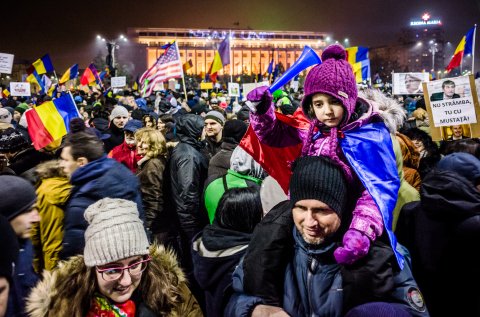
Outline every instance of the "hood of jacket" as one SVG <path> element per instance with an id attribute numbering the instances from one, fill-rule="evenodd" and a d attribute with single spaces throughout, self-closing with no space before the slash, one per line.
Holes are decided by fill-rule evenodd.
<path id="1" fill-rule="evenodd" d="M 359 97 L 368 101 L 374 105 L 374 111 L 378 113 L 382 118 L 391 133 L 395 133 L 398 128 L 402 126 L 406 118 L 406 113 L 402 105 L 392 98 L 387 96 L 378 89 L 367 89 L 359 91 Z"/>
<path id="2" fill-rule="evenodd" d="M 67 178 L 57 177 L 43 179 L 36 191 L 38 196 L 43 195 L 43 199 L 52 205 L 64 205 L 67 201 L 70 195 L 71 188 L 72 186 Z"/>
<path id="3" fill-rule="evenodd" d="M 189 144 L 193 146 L 198 149 L 199 149 L 205 146 L 200 140 L 204 127 L 204 120 L 202 116 L 191 114 L 184 114 L 186 115 L 179 116 L 176 122 L 176 132 L 177 136 L 181 142 Z"/>
<path id="4" fill-rule="evenodd" d="M 425 178 L 422 182 L 421 189 L 421 203 L 422 207 L 426 212 L 430 218 L 445 221 L 459 221 L 480 214 L 480 192 L 475 188 L 471 182 L 459 174 L 451 171 L 443 170 L 432 170 Z"/>
<path id="5" fill-rule="evenodd" d="M 85 266 L 82 256 L 74 256 L 68 260 L 60 263 L 56 269 L 50 272 L 44 271 L 43 278 L 32 290 L 27 300 L 27 311 L 31 317 L 50 316 L 67 316 L 84 317 L 90 306 L 90 301 L 95 291 L 95 274 L 91 268 Z M 186 280 L 173 251 L 167 250 L 162 246 L 153 245 L 149 248 L 152 259 L 147 270 L 143 273 L 142 280 L 136 291 L 140 292 L 144 304 L 158 316 L 179 316 L 175 312 L 175 307 L 181 304 L 182 287 Z"/>
<path id="6" fill-rule="evenodd" d="M 109 171 L 113 166 L 115 162 L 113 159 L 107 158 L 107 156 L 104 156 L 87 164 L 75 170 L 71 176 L 71 183 L 74 185 L 80 185 L 84 183 L 88 182 L 99 177 Z"/>

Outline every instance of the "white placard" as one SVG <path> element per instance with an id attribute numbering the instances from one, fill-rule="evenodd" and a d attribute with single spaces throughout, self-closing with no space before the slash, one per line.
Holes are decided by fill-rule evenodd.
<path id="1" fill-rule="evenodd" d="M 0 53 L 0 73 L 9 74 L 11 74 L 13 65 L 14 55 L 5 53 Z"/>
<path id="2" fill-rule="evenodd" d="M 290 88 L 294 90 L 294 92 L 297 92 L 299 87 L 299 81 L 291 81 L 290 86 Z"/>
<path id="3" fill-rule="evenodd" d="M 235 83 L 229 82 L 228 85 L 228 92 L 229 96 L 234 97 L 239 97 L 240 95 L 240 87 L 239 83 Z"/>
<path id="4" fill-rule="evenodd" d="M 269 82 L 267 81 L 263 81 L 265 82 L 251 83 L 246 83 L 242 85 L 243 89 L 242 94 L 245 99 L 247 95 L 251 90 L 252 90 L 257 87 L 264 86 L 269 86 Z"/>
<path id="5" fill-rule="evenodd" d="M 31 90 L 30 83 L 22 82 L 10 82 L 10 94 L 13 96 L 31 96 Z"/>
<path id="6" fill-rule="evenodd" d="M 453 125 L 472 124 L 477 123 L 475 108 L 472 96 L 469 78 L 467 75 L 462 77 L 451 78 L 438 80 L 427 83 L 427 89 L 425 98 L 429 99 L 431 107 L 432 115 L 435 127 L 449 126 Z"/>
<path id="7" fill-rule="evenodd" d="M 180 90 L 181 86 L 180 84 L 175 84 L 175 90 L 178 91 Z"/>
<path id="8" fill-rule="evenodd" d="M 422 82 L 429 82 L 429 73 L 424 73 L 418 72 L 420 73 L 393 73 L 392 79 L 393 91 L 393 95 L 419 95 L 423 94 Z"/>
<path id="9" fill-rule="evenodd" d="M 121 76 L 117 77 L 112 77 L 111 80 L 111 86 L 112 88 L 125 87 L 126 85 L 126 76 Z"/>

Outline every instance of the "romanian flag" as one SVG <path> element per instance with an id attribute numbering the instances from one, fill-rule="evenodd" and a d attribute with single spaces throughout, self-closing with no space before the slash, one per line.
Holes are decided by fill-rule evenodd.
<path id="1" fill-rule="evenodd" d="M 74 79 L 78 77 L 78 64 L 76 64 L 74 65 L 65 71 L 65 72 L 60 79 L 58 83 L 59 85 L 63 84 L 70 80 Z"/>
<path id="2" fill-rule="evenodd" d="M 97 71 L 94 65 L 95 64 L 90 64 L 85 70 L 81 78 L 80 83 L 83 85 L 89 85 L 95 82 L 96 83 L 102 87 L 103 87 L 101 80 Z"/>
<path id="3" fill-rule="evenodd" d="M 183 65 L 183 71 L 186 72 L 187 70 L 192 68 L 193 67 L 193 63 L 191 59 L 190 59 L 185 63 Z"/>
<path id="4" fill-rule="evenodd" d="M 463 56 L 466 54 L 472 54 L 473 50 L 473 43 L 475 34 L 476 26 L 474 26 L 469 30 L 465 36 L 463 36 L 459 44 L 456 49 L 452 58 L 446 69 L 449 72 L 453 69 L 460 66 L 462 62 Z"/>
<path id="5" fill-rule="evenodd" d="M 72 118 L 80 117 L 74 101 L 70 94 L 66 94 L 52 101 L 45 102 L 39 106 L 35 107 L 30 111 L 26 112 L 26 117 L 28 125 L 28 131 L 35 148 L 37 150 L 46 146 L 55 141 L 59 140 L 69 132 L 69 123 Z"/>
<path id="6" fill-rule="evenodd" d="M 8 89 L 6 87 L 2 92 L 4 98 L 8 98 L 10 95 L 10 93 Z"/>
<path id="7" fill-rule="evenodd" d="M 54 69 L 53 65 L 49 56 L 49 54 L 45 54 L 45 55 L 33 63 L 27 70 L 27 74 L 31 74 L 35 71 L 40 75 L 49 72 L 54 71 Z"/>
<path id="8" fill-rule="evenodd" d="M 48 96 L 52 97 L 56 97 L 56 96 L 58 89 L 58 84 L 52 84 L 48 90 L 47 93 Z"/>
<path id="9" fill-rule="evenodd" d="M 35 69 L 33 72 L 34 73 L 29 74 L 26 79 L 26 81 L 37 85 L 39 86 L 41 91 L 45 91 L 45 87 L 41 77 L 39 75 L 36 71 Z"/>
<path id="10" fill-rule="evenodd" d="M 357 47 L 352 47 L 346 48 L 347 56 L 347 60 L 352 67 L 354 73 L 356 78 L 356 82 L 359 83 L 370 78 L 370 62 L 368 54 L 369 49 L 365 47 L 355 46 Z"/>
<path id="11" fill-rule="evenodd" d="M 210 69 L 209 74 L 213 74 L 218 72 L 220 70 L 225 66 L 229 64 L 230 64 L 230 43 L 228 35 L 220 44 L 218 49 L 215 53 L 213 62 Z"/>

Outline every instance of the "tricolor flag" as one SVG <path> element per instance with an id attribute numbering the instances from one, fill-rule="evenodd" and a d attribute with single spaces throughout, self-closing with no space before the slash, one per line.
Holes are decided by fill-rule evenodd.
<path id="1" fill-rule="evenodd" d="M 346 48 L 347 56 L 347 60 L 352 67 L 354 73 L 356 78 L 356 82 L 359 83 L 365 80 L 369 80 L 371 76 L 370 71 L 370 62 L 368 54 L 369 49 L 365 47 L 355 46 L 357 47 L 352 47 Z"/>
<path id="2" fill-rule="evenodd" d="M 27 74 L 29 75 L 36 71 L 39 76 L 48 72 L 54 71 L 54 69 L 53 65 L 49 56 L 49 54 L 45 54 L 45 55 L 33 63 L 27 70 Z"/>
<path id="3" fill-rule="evenodd" d="M 96 69 L 94 64 L 90 64 L 85 70 L 81 78 L 80 83 L 83 85 L 89 85 L 95 82 L 96 83 L 101 87 L 103 87 L 102 82 Z"/>
<path id="4" fill-rule="evenodd" d="M 34 70 L 33 73 L 29 74 L 26 79 L 27 82 L 38 85 L 41 91 L 43 92 L 45 91 L 45 87 L 41 77 L 40 76 L 37 72 L 38 71 Z"/>
<path id="5" fill-rule="evenodd" d="M 37 150 L 46 146 L 55 141 L 59 140 L 69 132 L 69 123 L 72 118 L 80 117 L 74 101 L 70 94 L 65 94 L 59 98 L 44 103 L 37 107 L 35 107 L 30 111 L 26 112 L 26 117 L 28 125 L 28 131 L 34 146 Z"/>
<path id="6" fill-rule="evenodd" d="M 209 73 L 211 75 L 218 72 L 220 70 L 225 66 L 229 64 L 230 64 L 230 43 L 229 36 L 227 36 L 220 44 L 218 50 L 215 52 L 214 59 L 211 65 Z"/>
<path id="7" fill-rule="evenodd" d="M 152 67 L 151 67 L 141 76 L 140 81 L 142 96 L 145 97 L 151 95 L 156 84 L 167 80 L 173 78 L 179 78 L 183 76 L 183 70 L 182 65 L 178 51 L 177 43 L 175 42 L 167 46 L 164 53 L 160 56 Z"/>
<path id="8" fill-rule="evenodd" d="M 191 68 L 193 67 L 193 63 L 191 59 L 190 59 L 185 63 L 183 65 L 183 71 L 185 72 Z"/>
<path id="9" fill-rule="evenodd" d="M 4 98 L 8 98 L 10 95 L 10 90 L 9 92 L 8 88 L 5 88 L 2 92 Z"/>
<path id="10" fill-rule="evenodd" d="M 60 79 L 58 83 L 60 85 L 65 83 L 70 80 L 74 79 L 78 77 L 78 64 L 74 64 L 74 65 L 65 71 L 65 72 Z"/>
<path id="11" fill-rule="evenodd" d="M 452 58 L 446 69 L 449 72 L 453 69 L 460 66 L 462 62 L 463 58 L 464 55 L 468 54 L 472 54 L 473 50 L 474 35 L 475 35 L 476 26 L 474 26 L 468 31 L 466 35 L 463 36 L 459 44 L 456 49 Z"/>

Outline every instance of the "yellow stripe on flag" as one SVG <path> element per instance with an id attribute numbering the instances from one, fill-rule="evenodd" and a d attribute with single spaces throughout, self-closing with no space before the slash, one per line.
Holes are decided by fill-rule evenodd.
<path id="1" fill-rule="evenodd" d="M 354 46 L 356 47 L 352 47 L 346 48 L 346 50 L 348 54 L 348 63 L 352 65 L 356 63 L 356 55 L 358 51 L 358 46 Z"/>
<path id="2" fill-rule="evenodd" d="M 456 54 L 465 50 L 466 38 L 466 36 L 463 36 L 453 55 L 457 55 Z"/>
<path id="3" fill-rule="evenodd" d="M 68 133 L 67 132 L 64 121 L 54 104 L 52 100 L 41 105 L 35 108 L 38 115 L 42 121 L 45 127 L 48 131 L 54 140 L 58 140 Z"/>
<path id="4" fill-rule="evenodd" d="M 43 74 L 47 72 L 45 68 L 44 64 L 41 59 L 39 59 L 33 63 L 33 65 L 36 70 L 38 74 Z"/>
<path id="5" fill-rule="evenodd" d="M 210 74 L 216 73 L 217 72 L 222 69 L 223 69 L 223 67 L 220 55 L 218 51 L 216 51 L 214 57 L 214 58 L 211 69 Z"/>

